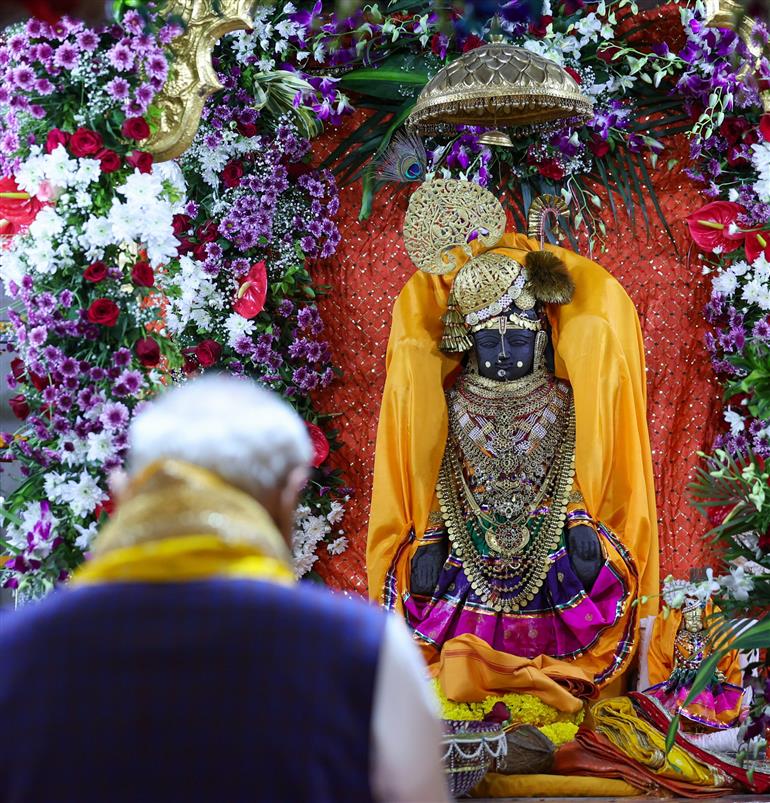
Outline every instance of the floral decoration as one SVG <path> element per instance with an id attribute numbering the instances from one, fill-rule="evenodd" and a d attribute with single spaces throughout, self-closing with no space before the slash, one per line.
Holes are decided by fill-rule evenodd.
<path id="1" fill-rule="evenodd" d="M 156 164 L 142 146 L 154 126 L 153 99 L 172 69 L 164 49 L 182 29 L 153 14 L 128 10 L 119 23 L 96 31 L 66 18 L 54 26 L 35 20 L 8 30 L 0 39 L 0 143 L 2 235 L 0 274 L 11 299 L 9 348 L 16 353 L 7 382 L 16 391 L 10 406 L 21 422 L 18 432 L 2 434 L 2 459 L 17 461 L 26 481 L 3 502 L 5 567 L 2 582 L 25 598 L 42 594 L 67 576 L 87 551 L 102 518 L 112 512 L 108 475 L 123 464 L 129 421 L 142 404 L 169 383 L 211 368 L 254 377 L 283 395 L 307 422 L 315 448 L 315 471 L 303 494 L 294 541 L 298 576 L 312 570 L 322 540 L 332 556 L 348 546 L 341 525 L 347 491 L 325 461 L 337 444 L 310 397 L 336 377 L 315 301 L 318 292 L 307 270 L 307 259 L 332 254 L 340 238 L 333 220 L 339 202 L 331 174 L 310 168 L 308 139 L 319 97 L 310 84 L 286 69 L 265 83 L 255 78 L 256 67 L 239 61 L 244 35 L 226 37 L 216 56 L 227 89 L 208 104 L 196 142 L 180 163 Z M 254 29 L 249 55 L 273 53 L 274 43 Z"/>

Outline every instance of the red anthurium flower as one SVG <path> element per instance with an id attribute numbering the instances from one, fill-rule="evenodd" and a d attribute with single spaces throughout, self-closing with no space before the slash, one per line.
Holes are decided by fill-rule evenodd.
<path id="1" fill-rule="evenodd" d="M 745 236 L 742 232 L 730 233 L 730 225 L 736 222 L 738 215 L 746 211 L 744 207 L 737 203 L 726 201 L 715 201 L 706 205 L 699 210 L 690 214 L 686 220 L 692 239 L 700 249 L 712 253 L 728 253 L 737 249 L 743 242 Z"/>
<path id="2" fill-rule="evenodd" d="M 752 262 L 758 258 L 760 254 L 764 254 L 765 258 L 770 260 L 770 231 L 765 230 L 763 231 L 750 231 L 745 234 L 745 246 L 747 261 Z"/>
<path id="3" fill-rule="evenodd" d="M 328 457 L 330 450 L 329 442 L 320 427 L 310 422 L 305 422 L 310 437 L 314 452 L 311 464 L 314 468 L 318 468 Z"/>
<path id="4" fill-rule="evenodd" d="M 770 142 L 770 113 L 766 113 L 761 116 L 759 126 L 759 131 L 762 137 L 766 142 Z"/>
<path id="5" fill-rule="evenodd" d="M 6 227 L 6 234 L 12 234 L 30 225 L 34 220 L 42 207 L 41 202 L 36 198 L 31 197 L 19 188 L 14 178 L 0 178 L 0 220 L 7 222 L 10 226 Z"/>
<path id="6" fill-rule="evenodd" d="M 236 313 L 247 319 L 255 318 L 264 308 L 267 291 L 267 275 L 265 261 L 260 261 L 252 266 L 247 276 L 242 279 L 233 308 Z"/>

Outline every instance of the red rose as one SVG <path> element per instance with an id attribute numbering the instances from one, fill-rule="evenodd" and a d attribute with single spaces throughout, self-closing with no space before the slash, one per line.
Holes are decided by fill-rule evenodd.
<path id="1" fill-rule="evenodd" d="M 182 350 L 182 355 L 184 359 L 183 371 L 188 377 L 196 373 L 198 368 L 198 362 L 195 353 L 195 347 L 187 347 Z"/>
<path id="2" fill-rule="evenodd" d="M 125 120 L 121 129 L 121 133 L 125 138 L 140 141 L 148 138 L 151 132 L 148 124 L 143 117 L 132 117 Z"/>
<path id="3" fill-rule="evenodd" d="M 195 249 L 195 245 L 190 239 L 184 238 L 180 238 L 180 244 L 177 249 L 178 255 L 182 256 L 186 255 L 190 253 Z"/>
<path id="4" fill-rule="evenodd" d="M 328 457 L 330 450 L 329 442 L 320 427 L 315 424 L 306 421 L 306 426 L 313 448 L 314 453 L 310 464 L 317 469 Z"/>
<path id="5" fill-rule="evenodd" d="M 94 131 L 86 128 L 81 127 L 74 132 L 69 142 L 69 148 L 72 155 L 78 158 L 92 156 L 98 153 L 103 148 L 103 143 L 101 135 Z"/>
<path id="6" fill-rule="evenodd" d="M 766 142 L 770 142 L 770 113 L 764 113 L 760 118 L 759 127 L 759 131 L 762 137 Z"/>
<path id="7" fill-rule="evenodd" d="M 115 507 L 115 503 L 111 495 L 103 502 L 98 504 L 94 510 L 94 516 L 98 522 L 102 514 L 104 514 L 108 517 L 113 515 Z"/>
<path id="8" fill-rule="evenodd" d="M 312 165 L 301 161 L 299 162 L 292 162 L 286 166 L 288 178 L 295 180 L 300 177 L 307 174 L 313 170 Z"/>
<path id="9" fill-rule="evenodd" d="M 153 270 L 149 263 L 145 261 L 139 261 L 133 267 L 131 273 L 132 280 L 136 285 L 146 287 L 153 287 L 155 283 Z"/>
<path id="10" fill-rule="evenodd" d="M 608 63 L 612 61 L 615 54 L 619 52 L 620 48 L 614 45 L 610 45 L 599 50 L 596 54 L 598 58 Z"/>
<path id="11" fill-rule="evenodd" d="M 159 345 L 153 338 L 147 337 L 137 341 L 134 348 L 135 352 L 140 363 L 146 367 L 152 367 L 157 366 L 160 360 L 160 349 Z"/>
<path id="12" fill-rule="evenodd" d="M 745 234 L 741 233 L 731 234 L 729 228 L 730 224 L 734 223 L 739 215 L 746 212 L 745 208 L 739 204 L 727 201 L 714 201 L 689 215 L 686 220 L 692 239 L 701 250 L 712 253 L 729 253 L 740 247 L 743 242 Z"/>
<path id="13" fill-rule="evenodd" d="M 574 80 L 578 85 L 582 85 L 582 80 L 580 76 L 576 70 L 571 67 L 567 66 L 563 68 Z"/>
<path id="14" fill-rule="evenodd" d="M 196 237 L 200 243 L 206 243 L 215 241 L 219 236 L 219 231 L 217 225 L 213 220 L 209 220 L 208 222 L 198 228 L 196 232 Z"/>
<path id="15" fill-rule="evenodd" d="M 107 267 L 105 263 L 101 261 L 98 261 L 93 263 L 86 268 L 83 274 L 83 278 L 87 281 L 94 283 L 102 282 L 107 276 Z"/>
<path id="16" fill-rule="evenodd" d="M 23 360 L 17 357 L 12 360 L 10 364 L 11 371 L 14 378 L 17 382 L 21 382 L 25 380 L 26 374 L 26 369 Z"/>
<path id="17" fill-rule="evenodd" d="M 101 169 L 103 173 L 113 173 L 121 168 L 121 160 L 116 152 L 108 149 L 102 149 L 97 155 L 101 165 Z"/>
<path id="18" fill-rule="evenodd" d="M 237 160 L 231 160 L 224 168 L 221 177 L 222 181 L 227 188 L 233 188 L 238 186 L 242 177 L 243 177 L 244 171 L 242 163 Z"/>
<path id="19" fill-rule="evenodd" d="M 249 138 L 256 136 L 258 130 L 256 124 L 252 123 L 240 123 L 240 122 L 236 125 L 236 129 L 239 134 L 244 137 Z"/>
<path id="20" fill-rule="evenodd" d="M 596 158 L 602 158 L 610 151 L 610 147 L 608 142 L 600 139 L 596 139 L 588 143 L 589 148 Z"/>
<path id="21" fill-rule="evenodd" d="M 207 251 L 205 242 L 194 246 L 192 252 L 194 258 L 199 261 L 205 261 L 207 257 Z"/>
<path id="22" fill-rule="evenodd" d="M 528 27 L 530 34 L 539 38 L 544 38 L 547 34 L 547 28 L 553 21 L 553 17 L 549 15 L 543 15 L 540 19 L 538 23 L 530 23 Z"/>
<path id="23" fill-rule="evenodd" d="M 496 703 L 495 703 L 491 710 L 484 716 L 484 721 L 490 723 L 501 724 L 509 720 L 511 716 L 510 711 L 506 705 L 501 701 Z"/>
<path id="24" fill-rule="evenodd" d="M 552 159 L 547 159 L 535 166 L 542 176 L 555 180 L 559 180 L 563 179 L 565 174 L 563 169 L 556 160 L 551 158 Z"/>
<path id="25" fill-rule="evenodd" d="M 67 133 L 57 128 L 55 128 L 48 132 L 46 143 L 46 152 L 50 154 L 60 145 L 64 145 L 66 146 L 70 139 L 70 135 Z"/>
<path id="26" fill-rule="evenodd" d="M 188 231 L 190 227 L 192 220 L 189 216 L 182 214 L 177 214 L 173 216 L 172 222 L 173 232 L 176 237 Z"/>
<path id="27" fill-rule="evenodd" d="M 247 276 L 241 279 L 239 288 L 233 308 L 236 313 L 247 319 L 255 318 L 264 308 L 267 291 L 267 275 L 265 261 L 260 261 L 252 266 Z"/>
<path id="28" fill-rule="evenodd" d="M 111 327 L 115 325 L 118 319 L 120 311 L 118 306 L 112 300 L 105 298 L 97 298 L 89 307 L 87 313 L 87 317 L 90 322 L 95 324 L 99 324 L 106 327 Z"/>
<path id="29" fill-rule="evenodd" d="M 30 415 L 30 408 L 23 394 L 19 394 L 9 399 L 9 405 L 14 415 L 19 419 L 23 421 Z"/>
<path id="30" fill-rule="evenodd" d="M 465 41 L 462 48 L 462 52 L 464 53 L 482 46 L 486 44 L 485 41 L 474 34 L 470 34 Z"/>
<path id="31" fill-rule="evenodd" d="M 140 173 L 146 174 L 152 172 L 153 160 L 152 155 L 146 152 L 138 150 L 134 150 L 126 159 L 127 164 L 139 170 Z"/>
<path id="32" fill-rule="evenodd" d="M 42 392 L 45 388 L 49 386 L 50 382 L 49 378 L 46 376 L 42 376 L 31 371 L 28 371 L 30 383 L 39 391 L 37 392 Z"/>
<path id="33" fill-rule="evenodd" d="M 194 353 L 200 365 L 205 368 L 210 367 L 218 362 L 222 353 L 222 348 L 219 343 L 211 339 L 207 339 L 198 344 L 194 349 Z"/>
<path id="34" fill-rule="evenodd" d="M 719 129 L 719 134 L 727 140 L 728 144 L 733 145 L 740 142 L 750 125 L 744 118 L 731 117 L 724 120 Z"/>

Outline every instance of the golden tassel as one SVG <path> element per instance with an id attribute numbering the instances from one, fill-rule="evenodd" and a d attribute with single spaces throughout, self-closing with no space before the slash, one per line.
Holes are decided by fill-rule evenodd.
<path id="1" fill-rule="evenodd" d="M 464 352 L 470 350 L 473 344 L 463 317 L 457 305 L 456 299 L 453 290 L 449 295 L 447 311 L 442 318 L 444 325 L 444 331 L 440 346 L 441 350 L 450 353 Z"/>

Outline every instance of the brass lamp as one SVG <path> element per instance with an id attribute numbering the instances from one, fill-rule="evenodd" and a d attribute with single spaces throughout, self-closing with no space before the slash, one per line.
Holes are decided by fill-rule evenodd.
<path id="1" fill-rule="evenodd" d="M 479 139 L 487 144 L 513 146 L 509 134 L 498 130 L 498 126 L 521 131 L 532 125 L 570 117 L 591 119 L 593 101 L 582 93 L 576 81 L 556 63 L 525 49 L 502 42 L 492 42 L 468 52 L 446 66 L 429 81 L 420 94 L 407 122 L 409 128 L 421 134 L 452 133 L 458 125 L 493 126 L 495 130 L 483 134 Z"/>

